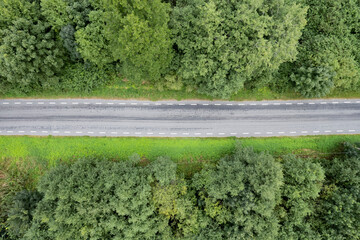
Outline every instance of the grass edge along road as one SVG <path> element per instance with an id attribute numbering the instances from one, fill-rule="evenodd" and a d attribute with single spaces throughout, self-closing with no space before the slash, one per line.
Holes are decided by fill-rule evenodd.
<path id="1" fill-rule="evenodd" d="M 328 135 L 326 136 L 277 137 L 261 138 L 216 138 L 142 138 L 130 137 L 126 138 L 88 137 L 56 137 L 4 136 L 0 136 L 0 163 L 8 165 L 30 168 L 35 179 L 46 171 L 60 162 L 72 162 L 79 158 L 92 157 L 104 158 L 114 160 L 125 160 L 134 154 L 139 154 L 146 161 L 151 161 L 160 156 L 167 156 L 179 164 L 179 170 L 190 175 L 199 170 L 204 165 L 202 164 L 216 161 L 225 155 L 232 152 L 234 148 L 235 141 L 238 140 L 245 146 L 252 146 L 255 151 L 266 151 L 275 156 L 291 153 L 300 155 L 321 156 L 335 153 L 341 142 L 360 142 L 360 135 Z"/>
<path id="2" fill-rule="evenodd" d="M 100 87 L 88 93 L 82 92 L 72 92 L 50 91 L 23 93 L 16 93 L 0 94 L 0 99 L 23 98 L 27 99 L 32 98 L 54 99 L 65 98 L 88 98 L 111 99 L 124 99 L 147 100 L 155 101 L 160 100 L 219 100 L 242 101 L 280 100 L 305 100 L 310 98 L 305 98 L 295 92 L 291 92 L 278 93 L 266 87 L 253 90 L 242 90 L 228 99 L 219 99 L 194 92 L 188 92 L 184 89 L 180 90 L 165 90 L 161 91 L 155 88 L 144 86 L 138 83 L 125 83 L 121 81 L 117 81 L 108 85 Z M 358 91 L 349 92 L 337 91 L 333 91 L 332 93 L 322 98 L 323 99 L 340 98 L 360 98 L 360 92 Z"/>

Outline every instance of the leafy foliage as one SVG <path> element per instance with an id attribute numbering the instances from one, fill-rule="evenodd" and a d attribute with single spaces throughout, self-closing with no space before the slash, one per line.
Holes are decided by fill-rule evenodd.
<path id="1" fill-rule="evenodd" d="M 327 177 L 329 182 L 329 190 L 325 192 L 318 210 L 318 214 L 320 219 L 319 227 L 321 230 L 323 236 L 328 239 L 360 239 L 360 233 L 359 231 L 360 227 L 360 159 L 355 157 L 350 158 L 340 159 L 334 159 L 328 167 Z"/>
<path id="2" fill-rule="evenodd" d="M 73 26 L 71 25 L 67 25 L 63 27 L 62 27 L 60 32 L 59 34 L 63 41 L 63 45 L 64 47 L 68 52 L 72 61 L 78 61 L 82 59 L 80 54 L 77 50 L 77 43 L 75 42 L 75 38 L 74 33 L 75 35 L 75 30 Z"/>
<path id="3" fill-rule="evenodd" d="M 34 189 L 35 181 L 33 177 L 33 170 L 39 168 L 34 162 L 30 162 L 24 163 L 19 161 L 15 164 L 11 164 L 9 160 L 4 157 L 0 162 L 0 240 L 3 236 L 4 239 L 9 238 L 7 228 L 6 219 L 8 218 L 8 214 L 13 204 L 14 197 L 16 193 L 22 191 L 23 189 L 30 190 Z"/>
<path id="4" fill-rule="evenodd" d="M 333 78 L 335 74 L 330 70 L 326 67 L 303 66 L 298 69 L 291 75 L 291 79 L 295 84 L 295 90 L 305 97 L 321 97 L 327 95 L 332 89 L 334 85 Z"/>
<path id="5" fill-rule="evenodd" d="M 6 1 L 2 1 L 2 5 L 9 6 L 13 6 L 7 10 L 7 15 L 2 19 L 7 21 L 6 26 L 0 29 L 0 73 L 5 81 L 4 85 L 9 85 L 19 91 L 28 91 L 35 88 L 42 89 L 48 89 L 53 87 L 57 82 L 56 74 L 60 71 L 63 65 L 63 52 L 59 43 L 56 38 L 55 32 L 51 29 L 49 24 L 41 18 L 41 14 L 39 8 L 39 3 L 35 1 L 31 3 L 27 1 L 15 1 L 11 4 Z M 19 16 L 23 12 L 25 16 Z M 40 16 L 33 16 L 37 14 Z"/>
<path id="6" fill-rule="evenodd" d="M 296 45 L 305 24 L 305 8 L 289 1 L 278 0 L 266 1 L 232 1 L 222 0 L 218 1 L 184 0 L 178 0 L 173 12 L 171 24 L 176 45 L 181 56 L 181 65 L 179 73 L 186 83 L 197 87 L 199 92 L 219 97 L 228 97 L 242 88 L 245 82 L 249 82 L 266 72 L 276 71 L 281 63 L 294 60 L 297 53 Z"/>
<path id="7" fill-rule="evenodd" d="M 298 65 L 304 62 L 311 62 L 314 68 L 321 68 L 326 67 L 335 72 L 334 81 L 334 87 L 341 89 L 353 89 L 359 87 L 360 61 L 358 50 L 360 39 L 358 34 L 360 14 L 360 7 L 357 1 L 351 0 L 338 1 L 324 0 L 302 0 L 309 8 L 307 19 L 308 23 L 305 28 L 304 33 L 300 41 Z M 298 70 L 294 69 L 295 73 Z"/>
<path id="8" fill-rule="evenodd" d="M 89 16 L 90 22 L 86 27 L 79 30 L 75 33 L 76 42 L 78 43 L 78 50 L 81 54 L 84 59 L 93 63 L 101 67 L 107 64 L 111 63 L 115 61 L 114 57 L 112 56 L 112 52 L 110 46 L 110 42 L 105 36 L 105 31 L 106 23 L 104 19 L 104 12 L 100 10 L 90 12 Z"/>
<path id="9" fill-rule="evenodd" d="M 204 170 L 196 176 L 193 182 L 194 186 L 198 191 L 200 204 L 204 209 L 207 215 L 211 217 L 223 229 L 225 238 L 230 239 L 238 238 L 269 239 L 273 239 L 277 236 L 278 225 L 274 211 L 275 207 L 279 200 L 280 196 L 280 188 L 282 184 L 282 174 L 280 165 L 269 155 L 264 153 L 256 153 L 250 148 L 242 148 L 239 144 L 236 148 L 234 155 L 221 159 L 216 167 Z"/>
<path id="10" fill-rule="evenodd" d="M 15 191 L 33 188 L 27 182 L 31 167 L 25 172 L 13 173 L 9 170 L 0 173 L 8 179 L 11 174 L 16 178 L 11 181 L 0 182 L 14 185 L 7 192 L 1 191 L 0 196 L 6 195 L 15 200 L 12 204 L 1 202 L 0 208 L 9 214 L 6 225 L 3 218 L 0 231 L 1 237 L 19 239 L 25 234 L 24 239 L 201 239 L 317 239 L 359 239 L 359 210 L 360 162 L 353 145 L 347 144 L 347 154 L 339 159 L 319 159 L 299 158 L 291 155 L 276 159 L 266 153 L 255 152 L 250 148 L 237 144 L 233 153 L 213 163 L 205 165 L 201 171 L 187 178 L 178 170 L 178 165 L 172 160 L 166 157 L 158 157 L 151 162 L 135 154 L 126 161 L 117 162 L 113 160 L 91 159 L 81 159 L 69 165 L 59 165 L 42 177 L 37 187 L 40 193 L 27 191 L 18 193 L 14 199 Z"/>
<path id="11" fill-rule="evenodd" d="M 39 182 L 38 189 L 40 193 L 44 194 L 44 198 L 39 202 L 35 212 L 32 226 L 26 235 L 26 239 L 135 239 L 150 239 L 167 234 L 167 225 L 165 219 L 157 215 L 154 208 L 150 203 L 151 195 L 151 180 L 148 168 L 137 167 L 133 166 L 141 159 L 138 158 L 132 161 L 118 163 L 114 162 L 97 160 L 79 160 L 71 166 L 60 166 L 49 173 Z"/>
<path id="12" fill-rule="evenodd" d="M 345 152 L 345 156 L 349 158 L 353 157 L 360 158 L 360 143 L 355 143 L 353 144 L 348 142 L 344 142 L 343 145 L 343 151 Z"/>
<path id="13" fill-rule="evenodd" d="M 105 30 L 107 39 L 110 41 L 111 49 L 114 59 L 119 60 L 122 64 L 122 72 L 125 77 L 130 78 L 137 79 L 158 80 L 166 71 L 170 63 L 172 56 L 171 48 L 172 42 L 170 39 L 170 31 L 168 27 L 170 7 L 170 5 L 157 0 L 127 0 L 119 1 L 103 0 L 103 6 L 105 9 L 105 18 L 107 22 Z"/>
<path id="14" fill-rule="evenodd" d="M 325 178 L 325 171 L 319 163 L 313 163 L 312 160 L 299 158 L 290 155 L 290 156 L 285 157 L 283 165 L 284 179 L 284 184 L 282 188 L 282 200 L 277 211 L 278 212 L 281 226 L 279 239 L 285 239 L 289 240 L 294 239 L 318 239 L 319 237 L 314 230 L 309 220 L 310 216 L 314 215 L 314 211 L 315 202 L 318 197 L 321 190 L 322 184 Z"/>
<path id="15" fill-rule="evenodd" d="M 60 85 L 61 89 L 67 92 L 76 92 L 81 93 L 85 92 L 86 93 L 90 92 L 95 89 L 106 84 L 110 78 L 109 74 L 109 70 L 104 69 L 100 69 L 94 65 L 87 63 L 88 64 L 83 64 L 77 63 L 79 64 L 69 65 L 67 67 L 65 73 L 60 79 Z"/>
<path id="16" fill-rule="evenodd" d="M 8 214 L 8 218 L 6 223 L 9 234 L 11 238 L 16 239 L 22 238 L 27 231 L 30 227 L 33 217 L 33 212 L 36 207 L 38 202 L 42 199 L 42 195 L 36 191 L 23 190 L 23 191 L 17 193 L 13 200 L 13 204 Z"/>
<path id="17" fill-rule="evenodd" d="M 91 4 L 92 0 L 83 0 L 79 1 L 75 0 L 41 0 L 41 6 L 43 14 L 52 26 L 57 29 L 61 29 L 63 26 L 70 25 L 76 26 L 77 29 L 85 27 L 89 21 L 89 13 L 95 8 Z"/>

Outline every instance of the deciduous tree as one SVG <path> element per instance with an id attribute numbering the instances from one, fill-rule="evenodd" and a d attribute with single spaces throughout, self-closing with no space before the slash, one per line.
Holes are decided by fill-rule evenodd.
<path id="1" fill-rule="evenodd" d="M 204 170 L 194 178 L 193 183 L 194 187 L 198 190 L 199 200 L 199 206 L 203 208 L 207 215 L 212 218 L 225 238 L 230 239 L 238 238 L 241 239 L 275 239 L 277 235 L 278 225 L 274 210 L 276 205 L 280 199 L 280 188 L 282 184 L 282 173 L 280 165 L 269 155 L 265 153 L 256 153 L 250 148 L 242 148 L 239 144 L 233 154 L 220 160 L 216 167 Z M 214 222 L 210 225 L 214 226 Z"/>
<path id="2" fill-rule="evenodd" d="M 306 8 L 291 1 L 277 0 L 260 0 L 256 1 L 250 0 L 243 1 L 213 0 L 178 0 L 176 6 L 173 11 L 171 24 L 176 45 L 181 56 L 179 73 L 187 84 L 197 87 L 199 92 L 218 97 L 228 97 L 242 88 L 245 82 L 250 83 L 266 72 L 276 71 L 281 63 L 295 60 L 297 53 L 296 47 L 305 23 Z"/>

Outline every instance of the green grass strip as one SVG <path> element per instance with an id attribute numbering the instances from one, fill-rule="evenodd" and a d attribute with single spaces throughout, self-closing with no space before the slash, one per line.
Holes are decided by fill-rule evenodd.
<path id="1" fill-rule="evenodd" d="M 234 146 L 235 138 L 139 138 L 131 137 L 127 138 L 93 137 L 57 137 L 1 136 L 0 139 L 0 158 L 10 157 L 11 158 L 28 158 L 44 160 L 51 164 L 60 159 L 64 161 L 75 159 L 82 157 L 103 157 L 111 159 L 125 159 L 136 153 L 149 159 L 152 160 L 159 156 L 170 156 L 175 162 L 191 159 L 217 159 L 227 153 L 231 152 Z M 333 135 L 331 136 L 280 137 L 260 138 L 238 138 L 244 146 L 251 146 L 258 151 L 268 151 L 272 154 L 298 153 L 304 150 L 310 150 L 323 153 L 331 152 L 341 142 L 347 141 L 354 142 L 360 142 L 360 135 Z"/>
<path id="2" fill-rule="evenodd" d="M 131 137 L 127 138 L 85 137 L 58 137 L 0 136 L 0 160 L 17 167 L 21 166 L 31 170 L 30 173 L 36 179 L 49 169 L 61 162 L 71 162 L 84 157 L 91 157 L 104 158 L 114 160 L 124 160 L 136 153 L 148 160 L 153 160 L 160 156 L 167 156 L 177 163 L 180 171 L 189 176 L 198 171 L 202 168 L 204 163 L 209 163 L 214 162 L 223 156 L 233 151 L 236 138 L 139 138 Z M 341 142 L 360 142 L 360 135 L 334 135 L 332 136 L 279 137 L 261 138 L 242 138 L 238 139 L 245 146 L 251 146 L 257 151 L 266 151 L 276 156 L 291 153 L 303 155 L 307 155 L 322 156 L 323 153 L 333 153 L 338 151 L 338 147 Z"/>

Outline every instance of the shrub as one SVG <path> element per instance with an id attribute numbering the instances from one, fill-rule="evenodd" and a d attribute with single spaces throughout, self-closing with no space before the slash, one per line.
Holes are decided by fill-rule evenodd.
<path id="1" fill-rule="evenodd" d="M 82 60 L 82 58 L 80 54 L 77 50 L 77 42 L 76 44 L 74 33 L 75 35 L 75 28 L 71 25 L 67 25 L 63 27 L 62 27 L 59 34 L 62 39 L 64 48 L 68 51 L 70 58 L 73 61 L 77 61 Z"/>
<path id="2" fill-rule="evenodd" d="M 100 87 L 107 83 L 109 79 L 109 71 L 103 68 L 99 68 L 94 65 L 90 64 L 83 64 L 80 63 L 76 64 L 68 65 L 64 72 L 64 75 L 60 77 L 60 88 L 65 91 L 70 92 L 84 93 L 88 93 L 99 87 Z"/>
<path id="3" fill-rule="evenodd" d="M 291 80 L 295 85 L 295 90 L 305 97 L 321 97 L 327 95 L 331 91 L 334 86 L 333 80 L 334 73 L 327 67 L 303 66 L 298 69 L 291 75 Z"/>
<path id="4" fill-rule="evenodd" d="M 344 143 L 343 144 L 343 150 L 345 157 L 349 158 L 354 157 L 360 158 L 360 143 L 354 143 L 346 142 Z"/>
<path id="5" fill-rule="evenodd" d="M 13 199 L 13 203 L 8 213 L 8 217 L 6 222 L 7 228 L 8 233 L 11 238 L 16 239 L 22 238 L 28 229 L 30 228 L 33 217 L 33 213 L 36 207 L 38 202 L 42 199 L 42 195 L 36 191 L 32 191 L 24 190 L 19 192 L 15 195 Z"/>
<path id="6" fill-rule="evenodd" d="M 33 162 L 24 163 L 20 161 L 15 164 L 11 164 L 10 161 L 5 158 L 0 160 L 0 239 L 7 236 L 7 231 L 5 222 L 8 216 L 7 215 L 12 205 L 13 199 L 17 192 L 21 191 L 25 189 L 31 190 L 35 188 L 35 180 L 34 175 L 32 171 L 40 167 Z"/>

